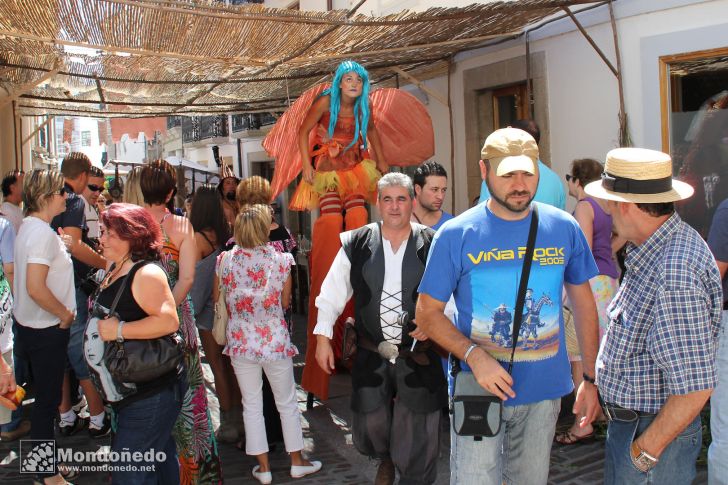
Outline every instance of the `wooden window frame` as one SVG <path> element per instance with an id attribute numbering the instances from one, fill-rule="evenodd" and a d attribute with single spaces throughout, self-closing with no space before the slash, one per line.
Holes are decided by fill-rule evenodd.
<path id="1" fill-rule="evenodd" d="M 670 111 L 672 102 L 675 95 L 675 90 L 671 89 L 669 71 L 671 65 L 676 63 L 720 56 L 728 56 L 728 47 L 718 48 L 664 56 L 659 57 L 660 108 L 661 114 L 661 131 L 662 151 L 666 153 L 670 153 Z"/>
<path id="2" fill-rule="evenodd" d="M 524 82 L 511 85 L 497 89 L 493 89 L 492 94 L 493 124 L 494 129 L 497 129 L 500 124 L 497 99 L 504 96 L 515 95 L 519 100 L 523 100 L 523 103 L 517 101 L 517 110 L 516 119 L 524 119 L 528 118 L 528 106 L 526 100 L 527 88 L 525 80 Z"/>

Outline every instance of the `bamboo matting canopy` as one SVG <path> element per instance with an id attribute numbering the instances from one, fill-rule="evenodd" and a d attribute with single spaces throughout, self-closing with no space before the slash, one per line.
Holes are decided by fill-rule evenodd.
<path id="1" fill-rule="evenodd" d="M 393 83 L 393 68 L 399 68 L 422 80 L 442 75 L 448 70 L 447 59 L 456 53 L 498 39 L 520 35 L 526 27 L 569 6 L 594 2 L 582 0 L 516 0 L 491 2 L 460 8 L 432 8 L 420 13 L 404 12 L 377 18 L 355 13 L 361 2 L 349 11 L 308 12 L 267 8 L 260 5 L 227 6 L 208 0 L 5 0 L 0 3 L 0 89 L 0 100 L 14 98 L 20 115 L 58 114 L 116 117 L 187 115 L 280 111 L 304 90 L 328 78 L 340 61 L 352 58 L 367 67 L 374 84 Z"/>

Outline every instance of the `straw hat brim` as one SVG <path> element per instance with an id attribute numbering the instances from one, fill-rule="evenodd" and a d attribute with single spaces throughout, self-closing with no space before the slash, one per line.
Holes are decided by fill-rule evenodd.
<path id="1" fill-rule="evenodd" d="M 651 194 L 639 194 L 615 192 L 605 189 L 602 185 L 602 181 L 598 180 L 587 184 L 584 189 L 587 194 L 593 197 L 620 202 L 645 203 L 660 203 L 673 202 L 686 199 L 692 196 L 694 192 L 693 187 L 684 182 L 672 179 L 672 190 L 666 192 Z"/>

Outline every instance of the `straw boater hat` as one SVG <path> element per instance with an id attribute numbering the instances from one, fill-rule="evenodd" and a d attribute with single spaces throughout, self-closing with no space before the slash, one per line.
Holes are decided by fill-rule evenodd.
<path id="1" fill-rule="evenodd" d="M 686 199 L 693 195 L 694 190 L 690 185 L 672 178 L 672 161 L 670 156 L 658 151 L 640 148 L 617 148 L 608 152 L 604 169 L 601 179 L 588 184 L 584 189 L 587 194 L 593 197 L 621 202 L 646 203 L 660 203 L 671 202 Z"/>

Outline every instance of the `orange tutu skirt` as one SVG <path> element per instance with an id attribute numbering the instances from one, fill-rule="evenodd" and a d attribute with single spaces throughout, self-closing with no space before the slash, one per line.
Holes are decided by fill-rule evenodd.
<path id="1" fill-rule="evenodd" d="M 320 196 L 330 192 L 337 192 L 343 200 L 352 195 L 360 195 L 371 203 L 375 203 L 377 192 L 376 185 L 382 174 L 377 170 L 374 160 L 365 159 L 352 168 L 332 171 L 316 171 L 314 177 L 314 183 L 310 184 L 305 181 L 301 181 L 292 197 L 289 208 L 297 211 L 317 209 Z"/>

